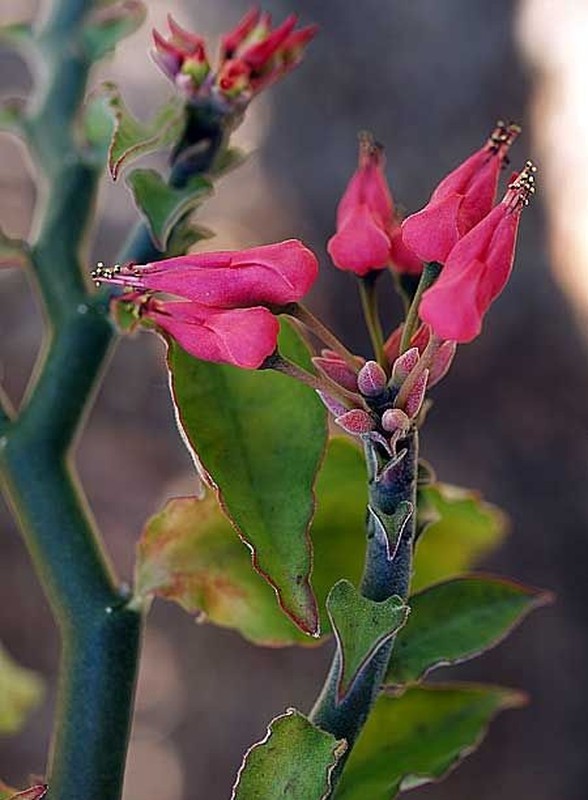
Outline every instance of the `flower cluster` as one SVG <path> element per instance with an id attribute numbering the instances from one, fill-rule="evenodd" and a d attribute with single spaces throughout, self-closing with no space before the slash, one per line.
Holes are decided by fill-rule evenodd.
<path id="1" fill-rule="evenodd" d="M 258 368 L 276 349 L 279 324 L 271 310 L 298 301 L 311 287 L 317 276 L 318 266 L 315 255 L 298 240 L 288 240 L 283 242 L 239 251 L 225 251 L 187 255 L 144 265 L 129 265 L 107 268 L 99 265 L 92 275 L 96 282 L 120 286 L 132 291 L 117 298 L 116 302 L 133 304 L 142 320 L 150 321 L 177 341 L 188 352 L 200 359 L 247 368 Z M 161 299 L 155 294 L 171 295 L 175 299 Z"/>
<path id="2" fill-rule="evenodd" d="M 199 36 L 183 29 L 169 15 L 168 20 L 170 35 L 166 40 L 157 30 L 153 31 L 154 46 L 153 57 L 162 70 L 192 102 L 208 104 L 224 112 L 243 110 L 253 96 L 280 78 L 300 63 L 306 47 L 317 32 L 316 25 L 296 30 L 297 16 L 292 14 L 279 26 L 273 30 L 270 15 L 253 8 L 233 30 L 222 37 L 219 57 L 215 70 L 211 65 L 204 40 Z"/>

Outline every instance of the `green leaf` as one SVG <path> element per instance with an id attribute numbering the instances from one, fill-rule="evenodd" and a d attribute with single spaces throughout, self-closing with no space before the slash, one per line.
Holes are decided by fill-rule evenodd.
<path id="1" fill-rule="evenodd" d="M 351 753 L 335 795 L 336 800 L 390 800 L 400 792 L 441 778 L 479 745 L 490 721 L 499 711 L 520 706 L 525 698 L 519 693 L 502 688 L 473 685 L 440 686 L 412 687 L 399 697 L 380 695 L 356 744 Z"/>
<path id="2" fill-rule="evenodd" d="M 411 613 L 407 623 L 398 634 L 386 679 L 386 683 L 401 684 L 417 681 L 433 668 L 459 663 L 474 657 L 499 643 L 522 618 L 533 609 L 551 600 L 550 595 L 500 578 L 482 576 L 460 578 L 430 587 L 421 593 L 410 597 Z"/>
<path id="3" fill-rule="evenodd" d="M 102 0 L 92 10 L 87 21 L 81 31 L 83 45 L 87 55 L 92 61 L 96 61 L 113 50 L 121 40 L 135 32 L 142 24 L 146 17 L 146 6 L 139 0 Z"/>
<path id="4" fill-rule="evenodd" d="M 16 664 L 4 648 L 0 644 L 0 734 L 10 734 L 19 731 L 23 726 L 29 713 L 40 701 L 43 695 L 43 684 L 37 674 Z"/>
<path id="5" fill-rule="evenodd" d="M 112 178 L 116 180 L 123 165 L 141 156 L 170 146 L 180 137 L 185 125 L 185 109 L 181 97 L 174 95 L 159 110 L 153 119 L 148 123 L 139 122 L 130 113 L 124 103 L 116 85 L 111 82 L 105 82 L 101 88 L 106 104 L 116 124 L 109 150 L 108 163 Z"/>
<path id="6" fill-rule="evenodd" d="M 265 739 L 249 749 L 246 755 L 231 796 L 231 800 L 317 800 L 325 800 L 331 792 L 330 775 L 346 749 L 345 740 L 338 740 L 329 733 L 322 731 L 296 710 L 290 709 L 283 715 L 277 717 L 271 722 Z"/>
<path id="7" fill-rule="evenodd" d="M 265 580 L 252 569 L 250 551 L 237 537 L 233 528 L 210 493 L 204 499 L 182 498 L 170 501 L 159 514 L 149 520 L 139 543 L 136 577 L 136 593 L 142 599 L 152 595 L 177 602 L 190 613 L 201 613 L 201 619 L 238 630 L 245 638 L 258 644 L 280 646 L 295 644 L 314 645 L 317 641 L 301 633 L 280 608 L 275 593 Z M 326 598 L 333 584 L 343 576 L 351 576 L 358 581 L 361 572 L 364 544 L 364 525 L 366 496 L 365 471 L 361 452 L 351 440 L 340 437 L 330 441 L 316 484 L 317 510 L 310 530 L 314 551 L 312 580 L 321 613 L 321 630 L 325 633 L 331 629 L 325 606 Z"/>
<path id="8" fill-rule="evenodd" d="M 326 443 L 327 429 L 324 408 L 312 390 L 288 377 L 269 371 L 252 371 L 196 360 L 171 342 L 168 357 L 172 388 L 179 424 L 207 481 L 217 492 L 222 506 L 239 533 L 252 549 L 254 566 L 276 590 L 282 607 L 303 630 L 317 636 L 319 628 L 316 602 L 309 583 L 312 559 L 308 530 L 314 509 L 313 487 Z M 294 361 L 308 363 L 308 352 L 298 336 L 287 324 L 283 324 L 279 350 Z"/>
<path id="9" fill-rule="evenodd" d="M 23 267 L 27 265 L 29 261 L 29 250 L 28 245 L 24 240 L 8 237 L 0 228 L 0 268 L 7 267 Z"/>
<path id="10" fill-rule="evenodd" d="M 499 545 L 506 534 L 506 516 L 499 509 L 483 501 L 476 492 L 444 484 L 423 487 L 419 490 L 418 511 L 421 529 L 425 517 L 427 526 L 416 546 L 412 591 L 416 592 L 429 585 L 458 575 L 470 569 Z"/>
<path id="11" fill-rule="evenodd" d="M 343 579 L 334 585 L 326 601 L 327 608 L 336 637 L 342 667 L 338 681 L 338 699 L 342 701 L 362 669 L 383 644 L 389 640 L 406 621 L 409 610 L 400 597 L 393 596 L 381 602 L 374 601 L 362 596 L 350 582 Z"/>
<path id="12" fill-rule="evenodd" d="M 199 175 L 193 176 L 181 189 L 170 187 L 157 171 L 150 169 L 137 169 L 130 173 L 127 179 L 138 209 L 146 221 L 155 244 L 161 251 L 165 251 L 168 239 L 175 224 L 183 217 L 198 206 L 212 191 L 212 184 L 205 178 Z"/>
<path id="13" fill-rule="evenodd" d="M 220 150 L 213 163 L 210 173 L 216 178 L 224 175 L 242 165 L 247 160 L 247 153 L 242 149 L 235 147 L 225 147 Z"/>
<path id="14" fill-rule="evenodd" d="M 300 631 L 280 609 L 273 589 L 252 569 L 250 552 L 237 536 L 226 518 L 221 512 L 213 493 L 208 492 L 204 498 L 179 498 L 169 501 L 160 513 L 149 520 L 139 542 L 134 591 L 141 598 L 156 596 L 177 602 L 187 611 L 199 615 L 199 621 L 209 621 L 218 625 L 236 629 L 247 639 L 257 644 L 273 646 L 317 643 Z"/>
<path id="15" fill-rule="evenodd" d="M 202 241 L 214 238 L 215 234 L 213 231 L 203 226 L 193 223 L 190 218 L 186 216 L 174 225 L 167 242 L 165 251 L 166 257 L 172 257 L 186 254 L 191 247 Z"/>

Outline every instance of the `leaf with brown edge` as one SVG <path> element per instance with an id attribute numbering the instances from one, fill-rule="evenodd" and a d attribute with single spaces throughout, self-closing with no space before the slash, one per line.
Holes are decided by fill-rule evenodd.
<path id="1" fill-rule="evenodd" d="M 423 531 L 417 542 L 414 561 L 414 572 L 411 587 L 413 594 L 430 585 L 454 577 L 469 570 L 500 545 L 506 535 L 507 525 L 506 515 L 500 509 L 484 501 L 478 492 L 440 483 L 420 488 L 418 498 L 418 512 L 419 526 Z"/>
<path id="2" fill-rule="evenodd" d="M 324 408 L 312 390 L 296 381 L 270 370 L 254 371 L 200 361 L 187 354 L 174 343 L 170 343 L 168 355 L 172 392 L 179 426 L 204 479 L 216 491 L 223 509 L 244 541 L 252 548 L 254 568 L 276 589 L 281 606 L 302 630 L 313 635 L 319 634 L 318 608 L 310 583 L 312 552 L 309 529 L 315 507 L 314 486 L 326 444 L 327 428 Z M 298 335 L 287 323 L 283 323 L 279 346 L 282 353 L 298 363 L 309 364 L 308 351 Z"/>
<path id="3" fill-rule="evenodd" d="M 96 61 L 113 50 L 120 41 L 133 33 L 140 27 L 146 18 L 147 10 L 142 0 L 97 0 L 81 30 L 82 43 L 87 55 L 91 60 Z"/>
<path id="4" fill-rule="evenodd" d="M 42 800 L 48 792 L 48 786 L 44 783 L 38 783 L 22 791 L 18 791 L 7 786 L 0 780 L 0 800 Z"/>
<path id="5" fill-rule="evenodd" d="M 286 713 L 275 718 L 270 724 L 265 738 L 250 748 L 246 754 L 231 795 L 231 800 L 318 800 L 326 800 L 331 791 L 331 775 L 346 748 L 346 740 L 338 740 L 331 734 L 320 729 L 295 709 L 289 709 Z"/>
<path id="6" fill-rule="evenodd" d="M 203 499 L 187 497 L 169 500 L 161 512 L 148 521 L 139 542 L 135 578 L 135 594 L 142 599 L 154 596 L 176 602 L 190 613 L 199 614 L 199 620 L 238 630 L 248 641 L 267 646 L 281 646 L 297 643 L 305 645 L 318 643 L 299 630 L 280 608 L 273 589 L 251 567 L 251 552 L 239 539 L 226 517 L 221 512 L 213 492 L 207 492 Z"/>
<path id="7" fill-rule="evenodd" d="M 481 743 L 487 727 L 496 714 L 503 710 L 520 707 L 525 701 L 525 696 L 519 692 L 498 687 L 472 684 L 449 684 L 412 687 L 399 696 L 381 694 L 374 705 L 363 730 L 351 753 L 334 796 L 335 800 L 392 800 L 398 793 L 442 778 Z"/>
<path id="8" fill-rule="evenodd" d="M 114 120 L 114 129 L 108 153 L 108 164 L 112 179 L 116 181 L 123 166 L 140 156 L 171 146 L 180 136 L 185 126 L 185 109 L 181 98 L 175 95 L 161 107 L 152 120 L 146 123 L 137 120 L 128 110 L 116 85 L 110 81 L 102 84 L 101 90 L 106 106 Z"/>
<path id="9" fill-rule="evenodd" d="M 411 612 L 409 620 L 397 636 L 385 682 L 397 685 L 418 681 L 433 669 L 463 662 L 477 656 L 501 642 L 516 625 L 532 610 L 551 601 L 551 595 L 502 578 L 485 575 L 470 575 L 431 586 L 410 598 Z"/>

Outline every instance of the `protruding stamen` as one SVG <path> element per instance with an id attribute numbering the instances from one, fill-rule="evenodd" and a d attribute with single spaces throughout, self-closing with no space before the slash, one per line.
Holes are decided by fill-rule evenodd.
<path id="1" fill-rule="evenodd" d="M 535 182 L 536 165 L 529 159 L 521 171 L 509 185 L 505 199 L 506 204 L 514 210 L 519 209 L 529 204 L 531 196 L 535 193 L 536 189 Z"/>
<path id="2" fill-rule="evenodd" d="M 108 282 L 119 275 L 121 268 L 120 264 L 116 264 L 111 267 L 105 266 L 103 262 L 99 261 L 96 265 L 96 268 L 91 272 L 91 276 L 97 286 L 100 286 L 104 282 Z"/>
<path id="3" fill-rule="evenodd" d="M 510 147 L 521 132 L 521 127 L 517 124 L 513 122 L 506 123 L 502 120 L 498 120 L 495 127 L 488 140 L 488 146 L 493 152 L 497 153 L 502 150 L 506 157 L 506 152 Z"/>

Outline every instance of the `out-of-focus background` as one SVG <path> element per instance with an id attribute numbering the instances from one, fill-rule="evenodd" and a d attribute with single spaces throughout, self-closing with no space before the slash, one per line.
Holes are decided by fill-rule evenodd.
<path id="1" fill-rule="evenodd" d="M 254 153 L 246 165 L 223 181 L 202 219 L 219 233 L 212 246 L 226 248 L 300 236 L 321 255 L 323 273 L 309 303 L 358 352 L 368 353 L 352 280 L 330 266 L 324 251 L 339 197 L 355 165 L 357 130 L 368 128 L 387 146 L 390 181 L 399 204 L 410 211 L 421 207 L 437 180 L 482 143 L 499 116 L 522 122 L 525 133 L 511 155 L 514 168 L 532 154 L 539 163 L 539 198 L 523 215 L 516 269 L 510 285 L 489 315 L 482 339 L 461 349 L 450 377 L 438 388 L 424 438 L 424 453 L 445 481 L 477 488 L 512 515 L 512 535 L 487 568 L 557 592 L 557 604 L 529 618 L 506 644 L 450 675 L 524 688 L 532 699 L 527 709 L 506 714 L 494 724 L 483 747 L 444 784 L 415 790 L 414 797 L 492 799 L 583 800 L 588 779 L 588 491 L 588 48 L 587 0 L 494 0 L 489 4 L 467 0 L 361 0 L 266 0 L 278 20 L 293 10 L 322 29 L 303 66 L 252 105 L 238 140 Z M 244 748 L 264 735 L 266 722 L 290 704 L 307 711 L 322 679 L 330 651 L 258 650 L 230 632 L 197 625 L 177 608 L 158 604 L 150 616 L 124 800 L 156 796 L 161 800 L 226 800 Z M 77 463 L 88 497 L 121 574 L 130 579 L 134 544 L 144 521 L 172 493 L 191 484 L 191 465 L 174 428 L 158 340 L 148 335 L 120 343 L 77 451 Z M 8 510 L 0 504 L 0 638 L 20 662 L 43 673 L 50 684 L 47 698 L 20 736 L 0 741 L 0 777 L 15 785 L 25 785 L 28 774 L 43 771 L 54 697 L 59 645 L 51 618 Z M 149 24 L 129 39 L 95 77 L 117 79 L 134 113 L 147 116 L 170 89 L 148 57 L 150 26 L 162 26 L 170 9 L 181 24 L 214 38 L 237 21 L 249 5 L 247 0 L 148 0 Z M 41 339 L 41 313 L 21 274 L 0 271 L 0 371 L 5 388 L 16 402 L 23 394 Z M 8 138 L 0 139 L 0 218 L 11 235 L 27 233 L 35 194 L 21 150 Z M 123 181 L 114 187 L 105 180 L 101 198 L 101 219 L 91 257 L 110 261 L 135 218 Z M 31 82 L 19 59 L 8 53 L 0 55 L 2 90 L 25 93 Z M 36 7 L 18 0 L 2 0 L 3 23 L 32 15 Z M 391 324 L 398 309 L 391 297 L 386 314 Z"/>

